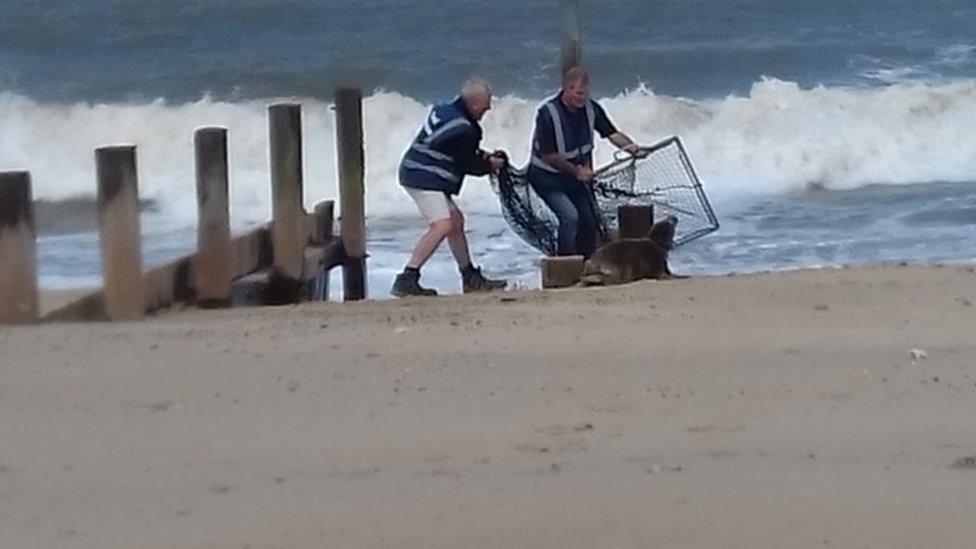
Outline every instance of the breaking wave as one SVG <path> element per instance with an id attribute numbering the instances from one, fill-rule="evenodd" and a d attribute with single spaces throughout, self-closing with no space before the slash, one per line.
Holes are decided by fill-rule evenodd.
<path id="1" fill-rule="evenodd" d="M 646 144 L 673 135 L 680 135 L 709 193 L 722 197 L 740 193 L 779 194 L 812 188 L 849 189 L 875 184 L 973 181 L 976 165 L 976 80 L 965 79 L 939 84 L 906 83 L 870 88 L 834 87 L 801 88 L 797 83 L 768 78 L 754 83 L 748 94 L 701 101 L 658 95 L 644 85 L 601 100 L 618 127 Z M 270 204 L 266 108 L 273 100 L 219 101 L 208 98 L 176 105 L 160 100 L 146 104 L 49 104 L 16 94 L 0 94 L 0 169 L 26 169 L 32 171 L 35 197 L 50 203 L 93 196 L 95 184 L 94 147 L 121 142 L 137 144 L 141 197 L 154 203 L 153 222 L 171 228 L 195 225 L 195 203 L 192 134 L 196 127 L 215 125 L 229 127 L 232 217 L 237 228 L 269 218 Z M 367 161 L 368 213 L 372 216 L 414 215 L 414 207 L 396 183 L 396 165 L 430 106 L 396 92 L 378 91 L 367 97 L 364 104 Z M 336 196 L 334 115 L 328 103 L 305 98 L 304 113 L 306 203 Z M 485 148 L 507 148 L 517 164 L 526 162 L 535 109 L 540 99 L 506 96 L 498 99 L 485 120 Z M 468 209 L 488 212 L 497 210 L 497 203 L 485 179 L 472 179 L 461 196 Z M 597 163 L 609 162 L 613 151 L 602 145 L 597 151 Z"/>

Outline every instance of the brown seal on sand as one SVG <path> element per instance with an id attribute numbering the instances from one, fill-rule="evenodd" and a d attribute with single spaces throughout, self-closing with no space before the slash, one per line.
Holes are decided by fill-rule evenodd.
<path id="1" fill-rule="evenodd" d="M 679 278 L 672 274 L 667 263 L 667 255 L 673 245 L 673 238 L 677 218 L 670 216 L 655 223 L 647 237 L 615 240 L 600 248 L 585 264 L 580 283 L 585 286 L 622 284 L 641 279 L 660 279 Z"/>

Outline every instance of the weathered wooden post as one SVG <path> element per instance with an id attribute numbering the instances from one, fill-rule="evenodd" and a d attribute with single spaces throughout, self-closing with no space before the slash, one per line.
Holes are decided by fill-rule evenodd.
<path id="1" fill-rule="evenodd" d="M 560 77 L 568 70 L 574 67 L 579 66 L 582 62 L 578 11 L 579 5 L 579 0 L 560 0 L 562 15 L 562 23 L 561 27 L 562 35 L 562 41 L 560 61 Z"/>
<path id="2" fill-rule="evenodd" d="M 330 200 L 320 202 L 315 205 L 313 219 L 315 225 L 312 230 L 313 234 L 313 241 L 320 243 L 325 243 L 330 241 L 333 237 L 334 209 L 334 202 Z"/>
<path id="3" fill-rule="evenodd" d="M 310 248 L 306 250 L 305 261 L 306 259 L 304 278 L 310 287 L 308 298 L 312 300 L 327 300 L 329 288 L 329 272 L 333 267 L 342 263 L 341 247 L 333 241 L 334 203 L 331 199 L 315 204 L 314 213 L 307 217 Z"/>
<path id="4" fill-rule="evenodd" d="M 304 263 L 304 242 L 305 213 L 303 203 L 303 171 L 301 104 L 277 104 L 269 107 L 269 124 L 271 155 L 272 201 L 273 218 L 272 222 L 273 266 L 269 290 L 269 301 L 281 303 L 298 301 L 300 295 L 300 280 Z"/>
<path id="5" fill-rule="evenodd" d="M 141 260 L 141 242 L 136 161 L 136 149 L 133 145 L 96 148 L 97 179 L 97 204 L 102 266 L 104 278 L 104 302 L 106 315 L 111 320 L 133 320 L 142 318 L 145 313 L 145 286 Z"/>
<path id="6" fill-rule="evenodd" d="M 648 236 L 653 225 L 653 205 L 622 205 L 618 207 L 618 218 L 619 238 L 643 238 Z"/>
<path id="7" fill-rule="evenodd" d="M 339 171 L 339 185 L 341 216 L 340 231 L 346 258 L 343 267 L 344 291 L 344 300 L 363 300 L 366 295 L 366 241 L 364 187 L 364 159 L 362 113 L 362 92 L 355 88 L 338 88 L 336 95 L 336 125 Z"/>
<path id="8" fill-rule="evenodd" d="M 230 237 L 227 147 L 227 130 L 223 128 L 204 128 L 196 130 L 194 137 L 198 210 L 198 249 L 194 262 L 194 283 L 198 305 L 204 307 L 216 307 L 227 306 L 230 302 L 232 275 L 231 271 L 233 258 Z"/>
<path id="9" fill-rule="evenodd" d="M 36 321 L 39 314 L 36 261 L 35 234 L 30 173 L 26 172 L 0 172 L 0 324 L 30 323 Z"/>

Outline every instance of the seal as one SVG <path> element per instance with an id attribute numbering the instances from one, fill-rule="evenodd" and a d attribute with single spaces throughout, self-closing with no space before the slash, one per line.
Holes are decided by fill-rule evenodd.
<path id="1" fill-rule="evenodd" d="M 667 262 L 668 253 L 673 246 L 673 239 L 677 218 L 673 216 L 669 216 L 653 225 L 647 237 L 615 240 L 602 247 L 585 263 L 581 279 L 582 286 L 623 284 L 642 279 L 661 279 L 678 278 L 670 272 Z"/>

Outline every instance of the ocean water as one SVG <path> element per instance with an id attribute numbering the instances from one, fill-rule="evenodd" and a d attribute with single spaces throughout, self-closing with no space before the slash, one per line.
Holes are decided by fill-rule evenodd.
<path id="1" fill-rule="evenodd" d="M 91 201 L 95 188 L 94 147 L 121 142 L 137 144 L 146 263 L 156 264 L 195 247 L 195 205 L 192 133 L 197 126 L 222 125 L 230 130 L 232 224 L 239 232 L 270 217 L 266 107 L 281 98 L 303 102 L 307 204 L 336 196 L 332 96 L 335 86 L 353 84 L 364 88 L 371 296 L 382 298 L 423 227 L 412 203 L 396 184 L 396 164 L 432 102 L 450 99 L 462 78 L 477 71 L 493 80 L 498 98 L 485 120 L 485 148 L 507 148 L 517 165 L 526 162 L 534 108 L 554 88 L 559 39 L 557 0 L 409 1 L 212 0 L 208 1 L 87 0 L 83 2 L 0 0 L 0 169 L 30 169 L 38 203 L 41 285 L 48 288 L 98 284 L 100 272 Z M 619 127 L 645 144 L 676 134 L 682 138 L 723 226 L 720 231 L 677 250 L 671 259 L 677 272 L 712 274 L 889 261 L 970 261 L 976 258 L 976 11 L 972 2 L 684 0 L 581 0 L 583 55 L 593 74 L 593 90 Z M 524 287 L 538 286 L 537 254 L 507 229 L 486 179 L 471 178 L 461 196 L 476 262 Z M 459 291 L 459 280 L 445 245 L 425 271 L 423 280 L 444 291 Z M 597 163 L 610 161 L 612 150 L 604 143 L 597 149 Z"/>

